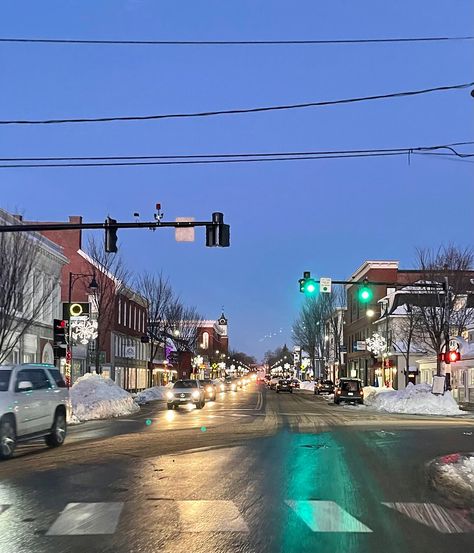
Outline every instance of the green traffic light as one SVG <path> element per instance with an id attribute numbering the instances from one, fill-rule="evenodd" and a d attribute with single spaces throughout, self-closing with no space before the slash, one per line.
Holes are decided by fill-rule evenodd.
<path id="1" fill-rule="evenodd" d="M 368 286 L 364 286 L 359 289 L 358 296 L 360 302 L 365 303 L 369 302 L 372 298 L 373 297 L 373 293 L 371 289 Z"/>
<path id="2" fill-rule="evenodd" d="M 312 279 L 306 279 L 304 286 L 304 293 L 308 295 L 312 295 L 316 292 L 317 288 L 315 281 Z"/>

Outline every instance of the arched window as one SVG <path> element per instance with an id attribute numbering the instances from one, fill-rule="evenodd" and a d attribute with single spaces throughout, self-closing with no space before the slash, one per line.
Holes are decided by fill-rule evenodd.
<path id="1" fill-rule="evenodd" d="M 202 349 L 208 349 L 209 347 L 209 333 L 207 332 L 203 332 L 202 337 Z"/>

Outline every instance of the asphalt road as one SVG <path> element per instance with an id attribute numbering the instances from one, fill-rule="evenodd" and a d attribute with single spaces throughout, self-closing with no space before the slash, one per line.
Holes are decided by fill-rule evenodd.
<path id="1" fill-rule="evenodd" d="M 160 402 L 143 407 L 139 415 L 108 421 L 96 421 L 70 428 L 67 444 L 56 450 L 46 450 L 41 443 L 19 447 L 15 458 L 0 465 L 0 553 L 58 553 L 100 552 L 107 553 L 209 552 L 290 553 L 401 553 L 469 552 L 474 550 L 474 511 L 461 511 L 448 506 L 427 484 L 424 467 L 431 458 L 454 452 L 474 450 L 474 417 L 444 418 L 379 414 L 362 407 L 336 406 L 305 391 L 282 395 L 254 385 L 240 392 L 221 394 L 216 402 L 208 403 L 203 410 L 183 409 L 168 412 Z"/>

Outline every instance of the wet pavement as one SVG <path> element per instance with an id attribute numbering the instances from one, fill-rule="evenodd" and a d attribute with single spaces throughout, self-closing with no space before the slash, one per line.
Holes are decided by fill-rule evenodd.
<path id="1" fill-rule="evenodd" d="M 97 421 L 71 427 L 66 446 L 48 451 L 41 443 L 19 447 L 16 459 L 0 464 L 0 553 L 113 552 L 228 552 L 271 553 L 400 552 L 421 553 L 471 551 L 474 540 L 473 510 L 452 508 L 428 484 L 424 465 L 434 457 L 473 449 L 473 417 L 449 418 L 385 415 L 362 408 L 335 406 L 305 391 L 281 395 L 254 385 L 240 392 L 223 394 L 202 410 L 188 409 L 167 412 L 161 402 L 145 406 L 139 415 L 108 421 Z"/>

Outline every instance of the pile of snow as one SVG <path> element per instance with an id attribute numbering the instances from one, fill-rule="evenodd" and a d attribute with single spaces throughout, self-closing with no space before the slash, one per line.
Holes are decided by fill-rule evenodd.
<path id="1" fill-rule="evenodd" d="M 397 413 L 429 415 L 460 415 L 465 414 L 458 406 L 451 393 L 446 391 L 444 395 L 435 395 L 431 393 L 431 385 L 427 384 L 420 384 L 414 385 L 410 382 L 405 390 L 393 390 L 389 388 L 380 388 L 368 387 L 364 388 L 364 403 L 368 406 L 380 411 L 384 411 L 392 413 Z"/>
<path id="2" fill-rule="evenodd" d="M 143 404 L 152 401 L 162 400 L 166 399 L 166 393 L 172 386 L 172 384 L 168 384 L 165 386 L 156 386 L 148 388 L 138 393 L 135 397 L 135 401 L 139 404 Z"/>
<path id="3" fill-rule="evenodd" d="M 303 381 L 301 382 L 300 383 L 300 389 L 314 391 L 314 381 Z"/>
<path id="4" fill-rule="evenodd" d="M 472 507 L 474 500 L 474 453 L 453 453 L 436 459 L 429 464 L 428 469 L 429 478 L 433 487 L 440 493 L 461 507 Z"/>
<path id="5" fill-rule="evenodd" d="M 105 378 L 99 375 L 92 373 L 88 373 L 78 379 L 72 387 L 70 391 L 70 396 L 72 407 L 72 417 L 81 421 L 97 419 L 103 419 L 131 414 L 140 410 L 140 408 L 133 399 L 132 395 L 117 385 L 109 378 Z"/>

